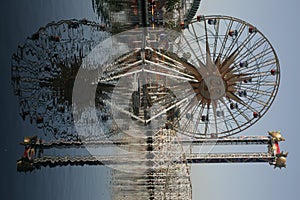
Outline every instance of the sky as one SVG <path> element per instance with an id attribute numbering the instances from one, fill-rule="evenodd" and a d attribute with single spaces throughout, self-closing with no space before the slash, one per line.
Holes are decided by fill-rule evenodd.
<path id="1" fill-rule="evenodd" d="M 271 130 L 280 130 L 286 139 L 285 143 L 281 143 L 281 149 L 290 153 L 287 162 L 287 169 L 275 170 L 267 164 L 220 164 L 192 166 L 193 195 L 193 199 L 209 199 L 213 200 L 222 199 L 246 199 L 271 199 L 275 200 L 284 199 L 298 199 L 298 181 L 300 177 L 300 173 L 298 169 L 299 161 L 299 155 L 298 142 L 300 138 L 298 133 L 299 125 L 299 118 L 298 114 L 300 110 L 298 105 L 299 89 L 298 77 L 300 72 L 298 65 L 299 49 L 300 41 L 298 37 L 300 29 L 299 26 L 299 12 L 300 2 L 295 0 L 284 1 L 274 0 L 266 0 L 262 1 L 258 0 L 245 1 L 235 0 L 204 0 L 201 5 L 198 14 L 211 15 L 229 15 L 243 20 L 255 26 L 266 36 L 273 46 L 279 58 L 281 69 L 281 81 L 278 94 L 272 106 L 263 118 L 258 121 L 255 125 L 238 135 L 264 135 Z"/>
<path id="2" fill-rule="evenodd" d="M 282 150 L 290 152 L 287 163 L 287 169 L 275 169 L 267 164 L 216 164 L 198 165 L 192 167 L 193 199 L 216 200 L 235 200 L 270 199 L 274 200 L 285 199 L 298 199 L 298 189 L 300 174 L 298 169 L 299 161 L 299 154 L 298 144 L 300 140 L 298 121 L 300 111 L 298 103 L 299 93 L 299 78 L 300 70 L 298 63 L 300 41 L 298 37 L 300 31 L 299 24 L 299 1 L 293 0 L 282 1 L 278 0 L 254 0 L 250 1 L 232 0 L 203 0 L 198 13 L 206 15 L 229 15 L 243 20 L 257 27 L 269 40 L 275 49 L 281 65 L 281 83 L 278 94 L 272 106 L 263 118 L 253 126 L 239 135 L 266 135 L 268 130 L 280 130 L 286 139 L 281 145 Z M 17 45 L 22 45 L 27 37 L 49 22 L 75 18 L 77 19 L 86 18 L 92 20 L 98 20 L 91 8 L 91 0 L 22 0 L 0 1 L 1 28 L 0 33 L 0 90 L 2 94 L 0 98 L 1 111 L 0 118 L 1 141 L 0 148 L 0 155 L 4 160 L 0 168 L 2 172 L 0 190 L 4 200 L 25 199 L 38 199 L 42 196 L 46 199 L 108 199 L 107 177 L 105 176 L 107 172 L 105 168 L 87 167 L 89 168 L 72 167 L 49 169 L 45 168 L 39 171 L 28 174 L 17 173 L 15 163 L 22 150 L 17 144 L 24 135 L 35 133 L 40 130 L 23 122 L 18 113 L 18 99 L 13 95 L 10 80 L 10 64 L 11 56 L 17 49 Z"/>

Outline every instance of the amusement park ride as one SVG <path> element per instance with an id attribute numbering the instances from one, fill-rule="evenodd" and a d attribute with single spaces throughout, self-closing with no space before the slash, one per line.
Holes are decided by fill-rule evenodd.
<path id="1" fill-rule="evenodd" d="M 96 10 L 106 13 L 103 6 L 111 9 L 105 24 L 98 24 L 84 20 L 67 20 L 56 23 L 50 23 L 28 38 L 24 46 L 18 48 L 18 52 L 13 56 L 12 67 L 12 77 L 15 94 L 20 97 L 20 113 L 23 119 L 37 124 L 52 141 L 47 142 L 35 136 L 26 136 L 21 144 L 25 146 L 24 154 L 17 162 L 17 171 L 31 171 L 46 166 L 52 167 L 70 165 L 105 165 L 112 167 L 112 188 L 113 199 L 192 199 L 190 173 L 191 164 L 204 163 L 245 163 L 264 162 L 279 168 L 286 167 L 286 158 L 288 154 L 280 151 L 279 143 L 285 140 L 278 131 L 269 131 L 269 136 L 233 136 L 251 126 L 263 116 L 271 105 L 277 93 L 280 80 L 280 71 L 278 58 L 272 46 L 264 35 L 254 26 L 236 18 L 225 16 L 195 16 L 201 0 L 100 1 L 96 0 L 92 2 Z M 119 33 L 109 39 L 112 48 L 119 47 L 119 53 L 110 52 L 108 57 L 113 59 L 100 63 L 101 56 L 91 60 L 90 55 L 100 55 L 103 43 L 108 40 L 110 33 Z M 86 155 L 47 155 L 48 149 L 86 149 L 91 153 Z M 254 152 L 226 152 L 226 147 L 246 147 L 266 146 L 266 151 Z M 91 99 L 82 85 L 88 85 L 94 95 Z M 133 28 L 120 33 L 120 27 Z M 213 152 L 218 146 L 223 148 L 221 152 Z M 101 130 L 92 128 L 100 125 Z M 94 118 L 91 110 L 96 110 Z M 78 130 L 85 130 L 82 135 Z"/>

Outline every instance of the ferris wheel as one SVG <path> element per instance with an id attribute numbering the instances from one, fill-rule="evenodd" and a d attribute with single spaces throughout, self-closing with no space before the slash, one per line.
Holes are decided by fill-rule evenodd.
<path id="1" fill-rule="evenodd" d="M 273 102 L 278 90 L 280 79 L 280 68 L 278 59 L 273 47 L 265 36 L 254 26 L 236 18 L 224 16 L 199 16 L 182 26 L 182 32 L 170 31 L 155 29 L 148 29 L 148 34 L 154 38 L 142 48 L 138 46 L 133 47 L 133 52 L 117 58 L 108 69 L 109 78 L 102 78 L 102 82 L 110 83 L 123 80 L 124 84 L 117 84 L 114 90 L 118 92 L 116 97 L 123 101 L 115 105 L 121 113 L 126 114 L 129 122 L 133 118 L 145 124 L 155 121 L 158 128 L 165 125 L 169 128 L 175 129 L 178 133 L 194 138 L 219 138 L 233 135 L 242 131 L 254 124 L 265 114 Z M 128 105 L 141 105 L 137 107 L 128 110 Z M 142 35 L 142 31 L 135 30 L 135 36 Z M 135 99 L 139 102 L 133 102 L 133 94 L 138 95 Z M 122 61 L 122 65 L 117 64 L 118 60 Z M 134 40 L 127 43 L 132 46 Z M 163 123 L 162 117 L 168 121 Z M 120 121 L 124 122 L 123 114 Z M 147 105 L 142 99 L 147 99 Z M 127 92 L 123 93 L 126 87 Z"/>
<path id="2" fill-rule="evenodd" d="M 193 91 L 191 101 L 185 104 L 180 106 L 181 114 L 177 122 L 176 129 L 181 133 L 196 137 L 208 138 L 223 137 L 235 134 L 249 127 L 259 120 L 266 112 L 272 104 L 277 93 L 280 80 L 280 68 L 278 59 L 273 47 L 265 36 L 255 27 L 250 24 L 236 18 L 224 16 L 197 16 L 197 18 L 183 26 L 183 33 L 181 37 L 175 41 L 174 53 L 185 60 L 188 71 L 192 72 L 194 81 L 190 81 Z"/>
<path id="3" fill-rule="evenodd" d="M 74 119 L 72 115 L 72 98 L 71 93 L 74 80 L 83 58 L 101 41 L 105 39 L 109 36 L 105 26 L 85 19 L 79 20 L 74 19 L 72 20 L 62 20 L 58 22 L 52 22 L 43 27 L 26 39 L 25 44 L 18 46 L 17 52 L 12 56 L 11 69 L 12 83 L 15 95 L 19 96 L 20 111 L 20 115 L 24 121 L 28 120 L 31 124 L 35 123 L 37 127 L 43 130 L 45 135 L 50 134 L 57 138 L 63 138 L 67 140 L 72 140 L 76 139 L 76 131 L 73 123 Z"/>

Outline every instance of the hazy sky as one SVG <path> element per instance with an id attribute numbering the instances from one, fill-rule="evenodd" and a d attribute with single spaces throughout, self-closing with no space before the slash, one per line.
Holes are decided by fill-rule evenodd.
<path id="1" fill-rule="evenodd" d="M 263 118 L 252 127 L 239 135 L 266 135 L 268 130 L 281 130 L 282 134 L 286 137 L 286 142 L 281 143 L 281 149 L 290 152 L 287 163 L 287 169 L 275 170 L 267 164 L 242 164 L 202 165 L 194 166 L 192 171 L 193 189 L 193 195 L 194 199 L 226 200 L 245 199 L 270 199 L 274 200 L 287 199 L 299 199 L 298 193 L 300 174 L 298 167 L 299 163 L 300 165 L 297 145 L 300 138 L 299 131 L 299 115 L 300 111 L 298 103 L 299 93 L 299 77 L 300 71 L 299 64 L 299 52 L 300 42 L 299 38 L 300 28 L 299 15 L 300 2 L 295 0 L 279 1 L 281 0 L 253 0 L 249 1 L 233 0 L 203 0 L 199 11 L 197 12 L 206 15 L 229 15 L 241 19 L 254 25 L 267 37 L 275 49 L 281 65 L 281 83 L 278 94 L 273 104 L 270 109 Z"/>
<path id="2" fill-rule="evenodd" d="M 266 135 L 268 130 L 280 130 L 286 139 L 281 145 L 282 150 L 290 152 L 287 163 L 287 169 L 275 170 L 267 164 L 226 164 L 218 165 L 214 164 L 194 166 L 192 171 L 193 189 L 193 199 L 216 200 L 237 200 L 270 199 L 274 200 L 289 199 L 298 199 L 298 193 L 300 174 L 298 167 L 299 150 L 297 146 L 300 140 L 300 133 L 298 133 L 298 115 L 300 111 L 298 103 L 299 93 L 299 82 L 300 67 L 298 63 L 300 42 L 298 36 L 300 32 L 299 14 L 300 2 L 295 0 L 282 1 L 278 0 L 253 0 L 249 1 L 233 0 L 203 0 L 199 12 L 206 15 L 213 14 L 229 15 L 239 18 L 256 26 L 270 41 L 277 53 L 280 61 L 282 78 L 278 95 L 269 111 L 260 121 L 240 135 Z M 1 1 L 0 6 L 1 25 L 0 34 L 0 69 L 1 112 L 0 116 L 2 141 L 0 145 L 0 156 L 4 159 L 4 163 L 1 167 L 1 180 L 0 191 L 4 199 L 41 199 L 41 195 L 46 197 L 42 199 L 83 199 L 85 195 L 87 199 L 106 199 L 108 191 L 104 168 L 89 167 L 87 170 L 79 167 L 73 167 L 50 169 L 45 169 L 27 175 L 16 173 L 15 161 L 23 150 L 17 145 L 24 135 L 32 134 L 37 132 L 36 128 L 23 123 L 18 114 L 18 100 L 12 93 L 12 89 L 10 81 L 10 62 L 11 56 L 17 49 L 17 45 L 22 45 L 27 37 L 51 21 L 57 21 L 63 19 L 82 18 L 97 19 L 91 8 L 91 0 L 11 0 L 9 1 Z"/>

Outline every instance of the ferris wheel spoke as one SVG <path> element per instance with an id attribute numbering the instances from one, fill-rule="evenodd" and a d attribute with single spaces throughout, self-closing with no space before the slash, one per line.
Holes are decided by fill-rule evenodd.
<path id="1" fill-rule="evenodd" d="M 248 96 L 248 95 L 244 98 L 246 98 L 254 102 L 255 102 L 260 105 L 264 107 L 266 107 L 268 104 L 268 102 L 263 102 L 265 101 L 259 100 L 258 99 L 251 97 L 253 96 Z M 257 112 L 256 110 L 255 112 Z"/>
<path id="2" fill-rule="evenodd" d="M 197 80 L 184 77 L 176 75 L 174 75 L 166 73 L 160 72 L 154 70 L 144 69 L 140 69 L 142 70 L 137 70 L 141 72 L 146 72 L 150 74 L 162 75 L 163 76 L 172 78 L 181 80 L 185 81 L 189 81 L 193 82 L 197 81 Z M 132 72 L 128 73 L 127 72 L 126 76 L 132 74 L 134 73 Z M 122 77 L 126 75 L 120 75 L 120 77 Z"/>
<path id="3" fill-rule="evenodd" d="M 184 70 L 184 67 L 180 67 L 182 66 L 182 63 L 179 62 L 169 56 L 168 56 L 157 51 L 156 50 L 156 54 L 162 57 L 162 58 L 167 60 L 173 63 L 176 63 L 171 65 L 172 66 L 179 69 L 180 70 Z M 162 61 L 158 59 L 157 61 L 161 61 L 162 63 Z"/>
<path id="4" fill-rule="evenodd" d="M 196 105 L 191 113 L 190 119 L 187 121 L 190 123 L 186 123 L 185 129 L 183 130 L 186 130 L 189 124 L 192 122 L 196 112 L 199 108 L 201 105 L 200 113 L 203 108 L 203 105 L 202 107 L 201 102 L 199 102 L 197 106 Z M 192 127 L 194 127 L 194 134 L 196 134 L 196 130 L 195 130 L 198 125 L 197 121 L 196 123 L 192 124 Z"/>
<path id="5" fill-rule="evenodd" d="M 186 70 L 187 68 L 188 70 L 194 77 L 195 78 L 199 81 L 203 80 L 202 79 L 203 68 L 202 67 L 200 71 L 200 69 L 196 69 L 193 65 L 191 65 L 188 63 L 182 63 L 185 68 L 186 66 Z"/>
<path id="6" fill-rule="evenodd" d="M 220 68 L 220 73 L 223 75 L 229 71 L 230 70 L 232 69 L 230 68 L 232 64 L 233 64 L 235 60 L 238 55 L 238 53 L 236 49 L 233 53 L 232 51 L 232 54 L 223 61 Z"/>
<path id="7" fill-rule="evenodd" d="M 258 39 L 257 39 L 252 46 L 247 48 L 250 50 L 246 51 L 245 51 L 241 54 L 240 55 L 238 60 L 237 58 L 237 62 L 240 62 L 244 60 L 250 60 L 249 55 L 253 55 L 254 52 L 266 42 L 264 38 L 262 37 Z M 252 36 L 253 37 L 249 39 L 247 43 L 244 43 L 244 46 L 254 38 L 255 34 L 251 34 Z"/>
<path id="8" fill-rule="evenodd" d="M 242 81 L 247 80 L 248 77 L 250 79 L 248 80 L 255 78 L 271 77 L 271 75 L 273 76 L 269 70 L 267 71 L 257 71 L 259 70 L 253 71 L 252 72 L 248 70 L 246 72 L 242 72 L 244 73 L 239 75 L 234 75 L 230 76 L 230 78 L 234 77 L 239 78 L 241 78 L 236 80 Z"/>
<path id="9" fill-rule="evenodd" d="M 164 64 L 172 68 L 179 70 L 183 70 L 185 68 L 182 68 L 179 66 L 165 61 L 161 60 L 158 58 L 154 58 L 154 59 L 157 63 Z"/>
<path id="10" fill-rule="evenodd" d="M 257 64 L 253 62 L 257 62 L 257 61 L 267 57 L 268 55 L 272 53 L 272 49 L 270 47 L 269 49 L 259 53 L 259 54 L 254 55 L 247 60 L 248 64 L 250 64 L 254 63 L 254 65 Z"/>
<path id="11" fill-rule="evenodd" d="M 272 61 L 268 61 L 262 65 L 258 64 L 259 68 L 259 72 L 256 65 L 256 67 L 254 66 L 250 68 L 244 69 L 246 70 L 241 70 L 242 73 L 246 75 L 247 75 L 252 78 L 256 76 L 254 75 L 263 76 L 272 76 L 276 77 L 276 76 L 271 74 L 271 70 L 277 62 L 277 60 L 276 59 L 272 59 Z M 253 72 L 254 71 L 256 72 Z"/>
<path id="12" fill-rule="evenodd" d="M 229 34 L 225 34 L 225 36 L 222 42 L 221 47 L 219 52 L 220 58 L 223 54 L 224 56 L 224 52 L 227 41 L 229 37 Z M 229 33 L 230 29 L 231 30 L 233 23 L 234 22 L 230 20 L 229 25 L 227 27 L 226 33 Z"/>
<path id="13" fill-rule="evenodd" d="M 213 59 L 215 62 L 216 58 L 217 48 L 219 35 L 220 21 L 218 20 L 216 20 L 216 25 L 214 27 L 215 33 L 214 38 L 215 38 L 214 42 L 213 55 Z"/>
<path id="14" fill-rule="evenodd" d="M 185 39 L 185 40 L 189 48 L 195 57 L 198 63 L 200 68 L 205 68 L 204 62 L 203 64 L 202 62 L 198 57 L 194 50 L 191 46 L 189 42 L 185 36 L 182 37 Z"/>
<path id="15" fill-rule="evenodd" d="M 245 107 L 250 110 L 254 113 L 259 113 L 257 110 L 243 101 L 241 101 L 240 104 L 241 104 Z"/>
<path id="16" fill-rule="evenodd" d="M 165 107 L 168 107 L 160 110 L 159 109 L 159 113 L 158 113 L 150 118 L 150 119 L 145 120 L 146 124 L 147 123 L 151 121 L 157 117 L 162 115 L 172 109 L 181 104 L 182 102 L 182 101 L 186 101 L 187 100 L 183 100 L 180 102 L 175 103 L 175 102 L 171 105 Z"/>
<path id="17" fill-rule="evenodd" d="M 167 87 L 172 91 L 176 91 L 175 94 L 178 99 L 178 96 L 190 97 L 194 95 L 193 84 L 196 82 L 178 82 L 180 83 L 175 83 Z"/>
<path id="18" fill-rule="evenodd" d="M 193 131 L 194 133 L 195 134 L 199 132 L 198 127 L 199 129 L 198 125 L 199 126 L 201 118 L 202 117 L 205 106 L 201 104 L 201 107 L 198 113 L 198 117 L 197 115 L 196 120 L 194 123 L 195 124 L 194 127 Z"/>
<path id="19" fill-rule="evenodd" d="M 242 34 L 242 33 L 246 26 L 244 23 L 238 30 L 236 30 L 238 34 L 238 35 L 234 37 L 234 39 L 231 43 L 224 55 L 225 57 L 226 58 L 229 53 L 232 52 L 233 48 L 237 45 L 238 45 L 237 41 L 238 41 Z M 245 41 L 248 41 L 248 36 L 242 43 L 240 46 L 237 46 L 237 50 L 238 48 L 240 52 L 241 50 L 242 48 L 243 50 L 244 45 L 248 43 Z M 228 34 L 227 32 L 226 34 Z"/>
<path id="20" fill-rule="evenodd" d="M 242 105 L 245 106 L 245 107 L 253 112 L 257 112 L 256 110 L 246 103 L 241 99 L 238 97 L 233 93 L 229 93 L 227 94 L 229 98 Z"/>
<path id="21" fill-rule="evenodd" d="M 203 55 L 202 49 L 200 45 L 200 42 L 196 34 L 196 33 L 193 23 L 192 25 L 192 29 L 195 36 L 197 45 L 200 53 L 202 58 L 204 54 Z"/>
<path id="22" fill-rule="evenodd" d="M 249 117 L 239 108 L 237 108 L 238 111 L 241 116 L 243 116 L 246 121 L 251 121 Z"/>
<path id="23" fill-rule="evenodd" d="M 254 65 L 252 65 L 242 70 L 244 74 L 245 73 L 251 73 L 259 67 L 261 69 L 267 68 L 267 67 L 269 68 L 275 65 L 277 62 L 276 58 L 270 58 L 270 59 L 263 61 L 259 63 L 257 63 Z M 270 72 L 269 70 L 268 72 Z"/>
<path id="24" fill-rule="evenodd" d="M 263 81 L 263 83 L 262 87 L 263 86 L 268 87 L 272 87 L 274 90 L 275 85 L 276 87 L 278 83 L 275 81 Z M 261 84 L 262 82 L 262 81 L 252 81 L 253 84 Z"/>
<path id="25" fill-rule="evenodd" d="M 146 63 L 151 65 L 154 66 L 158 67 L 162 69 L 168 70 L 175 73 L 182 75 L 185 77 L 187 77 L 193 79 L 194 79 L 194 77 L 186 73 L 184 73 L 180 71 L 167 67 L 158 63 L 153 62 L 148 60 L 145 60 Z"/>
<path id="26" fill-rule="evenodd" d="M 232 111 L 227 105 L 225 101 L 221 101 L 223 105 L 224 105 L 231 117 L 235 123 L 236 125 L 236 127 L 240 128 L 240 125 L 236 119 L 236 118 L 232 112 Z"/>
<path id="27" fill-rule="evenodd" d="M 221 69 L 221 73 L 227 72 L 231 64 L 232 65 L 238 57 L 239 54 L 242 50 L 247 44 L 251 39 L 251 37 L 249 37 L 249 34 L 248 36 L 242 43 L 242 44 L 237 47 L 235 51 L 232 52 L 229 56 L 225 56 L 225 60 L 222 62 Z M 228 51 L 229 52 L 233 51 L 232 50 Z"/>
<path id="28" fill-rule="evenodd" d="M 250 50 L 250 52 L 252 56 L 248 56 L 248 62 L 251 63 L 260 59 L 262 59 L 262 58 L 267 56 L 268 55 L 273 53 L 273 51 L 272 47 L 268 45 L 267 41 L 263 40 L 265 41 L 263 41 L 256 46 L 253 46 Z M 258 50 L 264 45 L 265 46 L 262 50 Z M 255 54 L 254 52 L 255 52 L 257 51 L 259 52 Z"/>
<path id="29" fill-rule="evenodd" d="M 212 102 L 212 104 L 213 114 L 215 126 L 216 134 L 218 134 L 218 130 L 217 115 L 216 111 L 217 109 L 217 103 L 214 99 Z"/>
<path id="30" fill-rule="evenodd" d="M 183 109 L 183 112 L 181 112 L 181 115 L 176 122 L 178 122 L 191 110 L 194 106 L 194 110 L 196 105 L 197 108 L 197 106 L 199 103 L 199 102 L 196 97 L 195 97 L 190 100 L 192 101 L 189 101 L 184 105 L 180 107 Z"/>
<path id="31" fill-rule="evenodd" d="M 227 94 L 226 92 L 227 97 L 232 100 L 233 100 L 238 103 L 242 103 L 242 100 L 232 92 L 228 92 Z"/>
<path id="32" fill-rule="evenodd" d="M 224 113 L 225 115 L 224 110 L 221 110 L 222 113 L 223 111 L 223 115 L 221 115 L 223 120 L 223 122 L 225 125 L 227 132 L 230 132 L 230 128 L 228 127 L 227 120 L 225 120 L 225 118 Z M 221 99 L 222 100 L 218 101 L 218 105 L 220 109 L 222 107 L 221 104 L 222 106 L 221 102 L 225 100 Z"/>
<path id="33" fill-rule="evenodd" d="M 208 35 L 207 26 L 206 20 L 204 20 L 205 33 L 205 37 L 206 43 L 205 41 L 206 47 L 206 66 L 209 67 L 210 67 L 214 66 L 212 62 L 210 50 L 208 39 Z"/>
<path id="34" fill-rule="evenodd" d="M 248 87 L 245 85 L 243 85 L 239 88 L 241 89 L 249 92 L 256 93 L 261 95 L 270 96 L 272 95 L 272 92 L 265 91 L 257 89 L 253 89 L 252 87 Z"/>
<path id="35" fill-rule="evenodd" d="M 248 34 L 248 36 L 240 43 L 242 44 L 239 44 L 237 48 L 238 50 L 239 58 L 238 56 L 236 60 L 238 63 L 239 59 L 241 61 L 247 57 L 250 57 L 249 56 L 250 53 L 252 53 L 246 50 L 245 49 L 245 48 L 249 43 L 250 45 L 250 43 L 252 39 L 255 35 L 256 34 Z M 243 50 L 245 50 L 244 53 L 242 54 L 240 54 Z M 248 61 L 249 58 L 247 58 Z"/>
<path id="36" fill-rule="evenodd" d="M 264 77 L 269 77 L 270 76 L 270 72 L 266 71 L 259 72 L 259 71 L 255 73 L 250 74 L 252 73 L 245 74 L 246 77 L 248 74 L 248 77 L 253 79 L 256 78 L 260 79 Z M 261 82 L 263 82 L 262 80 Z"/>
<path id="37" fill-rule="evenodd" d="M 239 58 L 244 57 L 244 55 L 239 55 L 239 54 L 247 44 L 248 43 L 250 42 L 251 38 L 251 37 L 249 34 L 248 37 L 238 46 L 236 50 L 231 53 L 231 55 L 227 56 L 226 57 L 225 61 L 221 64 L 226 63 L 224 64 L 227 68 L 235 62 L 238 62 L 236 61 L 240 59 Z M 243 61 L 242 60 L 242 59 L 239 60 Z M 236 68 L 235 70 L 237 70 Z M 231 62 L 228 62 L 229 61 Z"/>

